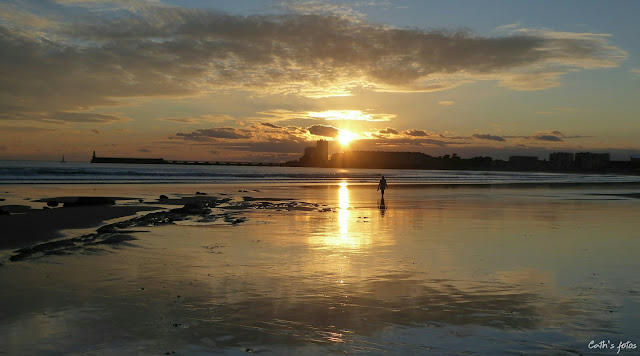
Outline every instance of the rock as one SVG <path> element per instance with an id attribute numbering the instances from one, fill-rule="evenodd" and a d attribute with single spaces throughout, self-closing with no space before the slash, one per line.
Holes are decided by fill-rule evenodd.
<path id="1" fill-rule="evenodd" d="M 112 199 L 104 197 L 79 197 L 73 202 L 68 202 L 64 203 L 63 207 L 91 206 L 114 205 L 115 205 L 115 201 Z"/>
<path id="2" fill-rule="evenodd" d="M 209 209 L 205 204 L 189 203 L 184 205 L 184 207 L 175 209 L 172 209 L 171 212 L 184 214 L 195 215 L 204 215 L 209 214 L 211 213 L 211 209 Z"/>
<path id="3" fill-rule="evenodd" d="M 47 202 L 47 206 L 52 207 L 57 207 L 59 205 L 58 201 L 52 200 Z"/>
<path id="4" fill-rule="evenodd" d="M 207 195 L 207 193 L 200 192 L 196 192 L 195 195 Z"/>
<path id="5" fill-rule="evenodd" d="M 169 199 L 168 196 L 164 195 L 160 195 L 159 198 L 159 200 L 167 200 Z"/>

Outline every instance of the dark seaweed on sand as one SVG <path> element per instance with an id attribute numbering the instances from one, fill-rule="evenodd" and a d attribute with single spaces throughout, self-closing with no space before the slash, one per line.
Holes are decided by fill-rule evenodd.
<path id="1" fill-rule="evenodd" d="M 280 202 L 287 199 L 251 198 L 243 197 L 243 201 L 234 201 L 230 198 L 221 199 L 200 195 L 196 197 L 184 197 L 180 199 L 159 199 L 164 203 L 175 204 L 179 202 L 184 203 L 184 206 L 166 211 L 153 212 L 118 222 L 99 227 L 96 232 L 76 237 L 45 242 L 16 250 L 14 255 L 10 257 L 10 261 L 19 261 L 27 259 L 33 259 L 49 255 L 64 255 L 78 252 L 94 254 L 97 246 L 108 246 L 112 248 L 118 248 L 124 246 L 135 246 L 131 242 L 137 240 L 131 233 L 144 232 L 140 230 L 130 230 L 134 228 L 159 226 L 172 224 L 177 221 L 182 221 L 195 217 L 199 217 L 198 222 L 210 222 L 221 220 L 230 225 L 237 225 L 248 221 L 246 217 L 238 216 L 242 210 L 255 209 L 270 209 L 283 211 L 298 210 L 310 211 L 314 210 L 323 211 L 318 204 L 290 201 Z M 212 208 L 216 208 L 222 213 L 213 213 Z"/>

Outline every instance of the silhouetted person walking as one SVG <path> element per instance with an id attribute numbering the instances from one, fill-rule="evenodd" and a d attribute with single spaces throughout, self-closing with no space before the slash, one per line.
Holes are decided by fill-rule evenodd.
<path id="1" fill-rule="evenodd" d="M 382 176 L 379 182 L 379 184 L 377 190 L 381 191 L 382 197 L 384 197 L 384 192 L 388 185 L 384 176 Z"/>

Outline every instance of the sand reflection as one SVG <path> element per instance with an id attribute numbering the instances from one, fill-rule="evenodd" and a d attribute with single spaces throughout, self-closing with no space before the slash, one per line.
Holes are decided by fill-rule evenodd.
<path id="1" fill-rule="evenodd" d="M 339 190 L 339 205 L 338 218 L 340 243 L 338 244 L 345 245 L 354 245 L 353 240 L 349 238 L 349 217 L 350 213 L 348 184 L 345 182 L 341 182 Z"/>
<path id="2" fill-rule="evenodd" d="M 309 238 L 309 243 L 315 247 L 324 248 L 335 248 L 358 249 L 362 248 L 371 244 L 373 232 L 369 223 L 370 217 L 360 212 L 356 213 L 350 199 L 350 191 L 348 182 L 341 182 L 337 191 L 337 207 L 336 211 L 337 217 L 330 217 L 337 223 L 323 223 Z"/>

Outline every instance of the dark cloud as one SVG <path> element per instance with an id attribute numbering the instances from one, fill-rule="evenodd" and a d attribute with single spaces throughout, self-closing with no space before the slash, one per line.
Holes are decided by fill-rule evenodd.
<path id="1" fill-rule="evenodd" d="M 187 140 L 196 141 L 208 141 L 213 138 L 226 139 L 247 139 L 253 137 L 249 131 L 245 130 L 227 127 L 221 128 L 199 129 L 195 131 L 188 133 L 176 133 L 177 137 Z"/>
<path id="2" fill-rule="evenodd" d="M 324 125 L 314 125 L 307 128 L 310 134 L 311 134 L 319 136 L 330 137 L 334 138 L 338 136 L 340 131 L 336 128 L 332 126 Z"/>
<path id="3" fill-rule="evenodd" d="M 268 127 L 277 129 L 281 128 L 281 127 L 271 123 L 261 123 L 261 125 Z"/>
<path id="4" fill-rule="evenodd" d="M 550 131 L 552 132 L 544 133 L 539 133 L 531 137 L 532 139 L 541 141 L 558 142 L 563 142 L 566 137 L 562 132 L 558 131 Z"/>
<path id="5" fill-rule="evenodd" d="M 473 134 L 472 137 L 478 139 L 488 140 L 499 141 L 504 142 L 505 140 L 503 137 L 499 136 L 492 135 L 488 134 Z"/>
<path id="6" fill-rule="evenodd" d="M 139 150 L 138 148 L 138 152 L 148 153 L 151 152 L 149 149 L 144 148 L 140 148 Z"/>
<path id="7" fill-rule="evenodd" d="M 101 134 L 101 131 L 96 129 L 92 129 L 91 132 L 93 132 L 95 134 Z"/>
<path id="8" fill-rule="evenodd" d="M 429 136 L 429 134 L 425 131 L 423 130 L 411 129 L 404 132 L 404 133 L 409 136 L 424 137 Z"/>
<path id="9" fill-rule="evenodd" d="M 564 141 L 562 137 L 557 136 L 553 135 L 538 135 L 533 137 L 534 139 L 544 141 L 558 142 L 562 142 Z"/>
<path id="10" fill-rule="evenodd" d="M 454 32 L 391 28 L 328 14 L 292 14 L 268 16 L 236 16 L 207 10 L 145 5 L 130 11 L 124 8 L 102 13 L 78 11 L 79 16 L 68 24 L 52 28 L 50 33 L 34 30 L 27 24 L 0 24 L 0 67 L 3 71 L 0 81 L 0 113 L 73 111 L 95 106 L 117 104 L 120 98 L 187 95 L 230 88 L 239 88 L 261 92 L 311 95 L 329 95 L 325 88 L 352 88 L 362 85 L 389 91 L 415 91 L 438 90 L 477 80 L 497 80 L 504 86 L 517 89 L 542 89 L 557 85 L 559 76 L 573 70 L 616 66 L 626 57 L 626 53 L 610 43 L 608 37 L 595 34 L 522 30 L 516 35 L 504 37 L 484 37 L 462 31 Z M 81 3 L 65 3 L 65 10 L 83 9 Z"/>
<path id="11" fill-rule="evenodd" d="M 392 128 L 385 128 L 387 129 L 379 130 L 378 133 L 381 134 L 391 134 L 398 135 L 399 133 L 398 131 Z"/>

